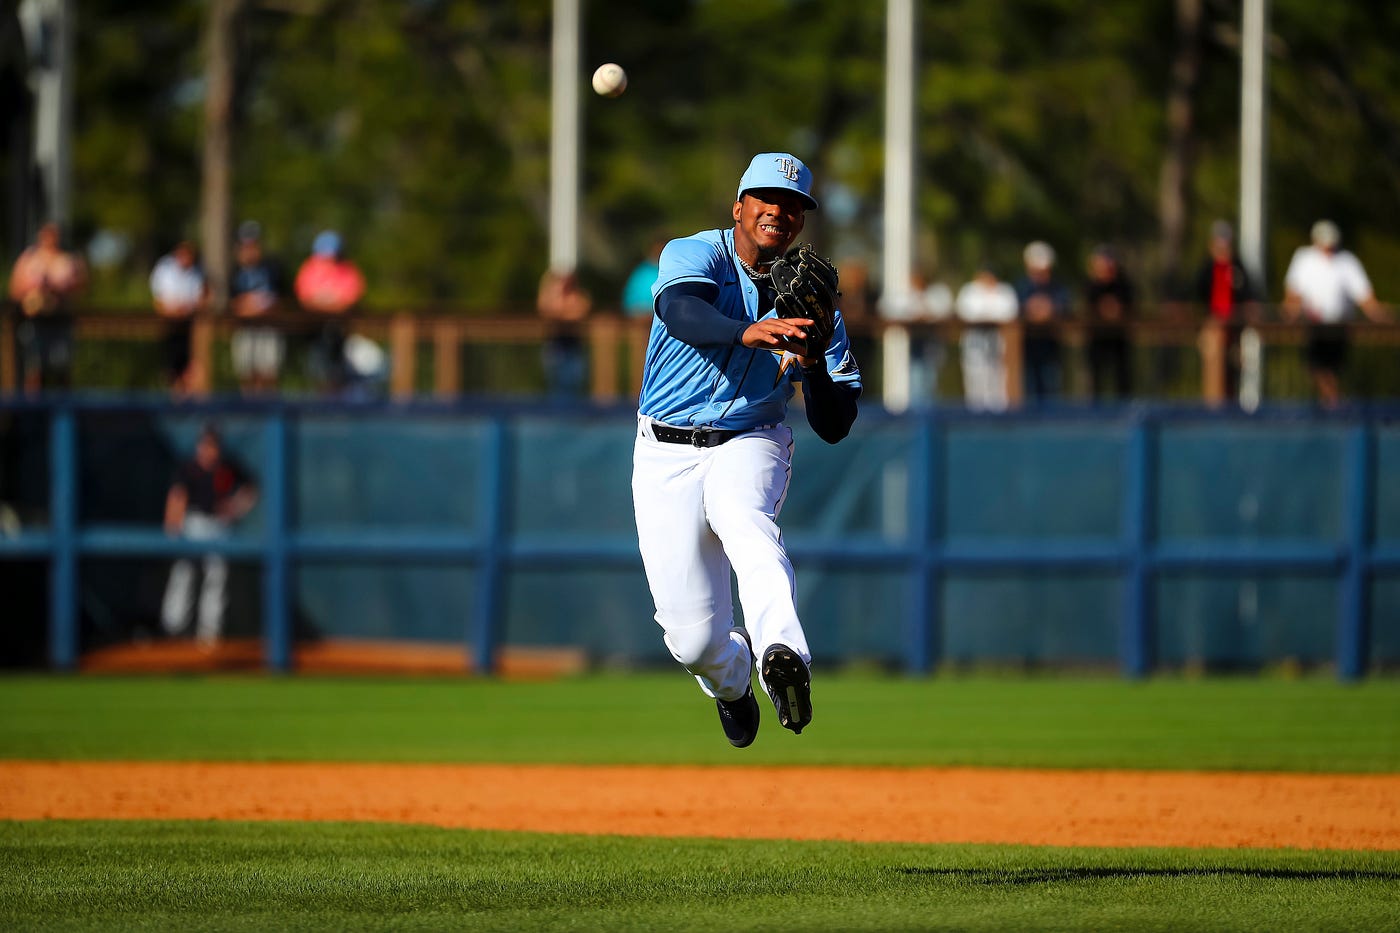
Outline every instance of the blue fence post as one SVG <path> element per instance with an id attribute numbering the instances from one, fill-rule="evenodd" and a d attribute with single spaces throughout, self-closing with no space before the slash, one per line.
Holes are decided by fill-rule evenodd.
<path id="1" fill-rule="evenodd" d="M 292 666 L 293 635 L 290 602 L 288 533 L 290 527 L 289 466 L 287 409 L 278 403 L 269 409 L 264 427 L 264 453 L 263 476 L 260 484 L 266 521 L 263 554 L 263 578 L 262 599 L 266 665 L 272 671 L 289 671 Z"/>
<path id="2" fill-rule="evenodd" d="M 482 512 L 484 519 L 483 547 L 479 564 L 474 617 L 469 623 L 467 636 L 472 648 L 476 671 L 482 675 L 496 674 L 498 647 L 502 625 L 501 612 L 504 569 L 508 547 L 506 521 L 508 501 L 511 492 L 508 480 L 510 466 L 509 435 L 504 417 L 498 414 L 490 420 L 486 461 L 480 491 Z"/>
<path id="3" fill-rule="evenodd" d="M 1374 437 L 1370 426 L 1364 419 L 1348 434 L 1344 494 L 1346 532 L 1346 553 L 1340 590 L 1337 638 L 1337 669 L 1339 678 L 1347 681 L 1362 678 L 1366 669 L 1369 644 L 1369 550 L 1371 543 L 1371 507 L 1374 479 Z"/>
<path id="4" fill-rule="evenodd" d="M 906 670 L 912 674 L 928 674 L 940 660 L 942 641 L 941 598 L 942 570 L 938 537 L 941 522 L 940 491 L 944 477 L 938 451 L 940 427 L 936 414 L 930 411 L 921 416 L 912 458 L 908 465 L 909 513 L 912 518 L 906 545 L 914 549 L 915 557 L 909 568 L 912 597 L 906 635 Z"/>
<path id="5" fill-rule="evenodd" d="M 1124 676 L 1140 679 L 1149 673 L 1153 664 L 1152 575 L 1152 508 L 1155 501 L 1155 458 L 1154 427 L 1147 413 L 1141 411 L 1132 421 L 1126 456 L 1123 513 L 1125 547 L 1127 552 L 1126 573 L 1124 578 L 1120 625 L 1120 663 Z"/>
<path id="6" fill-rule="evenodd" d="M 78 604 L 79 573 L 78 566 L 78 487 L 76 414 L 68 404 L 58 404 L 51 409 L 49 442 L 50 476 L 49 502 L 52 543 L 49 572 L 49 665 L 58 670 L 72 670 L 77 664 L 79 635 Z"/>

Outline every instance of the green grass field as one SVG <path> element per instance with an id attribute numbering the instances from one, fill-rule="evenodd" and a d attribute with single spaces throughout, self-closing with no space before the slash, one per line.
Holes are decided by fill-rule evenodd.
<path id="1" fill-rule="evenodd" d="M 19 930 L 1294 930 L 1400 930 L 1400 852 L 1052 848 L 652 839 L 497 833 L 361 824 L 14 821 L 0 824 L 0 928 Z M 282 678 L 0 677 L 0 757 L 14 759 L 146 759 L 959 765 L 1400 772 L 1400 682 L 1384 679 L 1347 686 L 1324 679 L 1155 679 L 1136 684 L 1113 679 L 948 677 L 925 680 L 847 675 L 820 680 L 814 698 L 818 720 L 801 738 L 777 730 L 770 715 L 754 748 L 737 752 L 723 743 L 713 712 L 682 674 L 586 677 L 534 684 L 479 681 Z"/>

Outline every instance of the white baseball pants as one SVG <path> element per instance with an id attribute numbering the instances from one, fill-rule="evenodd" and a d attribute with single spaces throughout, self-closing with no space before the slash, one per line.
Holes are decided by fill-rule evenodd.
<path id="1" fill-rule="evenodd" d="M 220 637 L 226 603 L 227 561 L 216 553 L 203 557 L 203 575 L 199 596 L 195 638 L 200 644 L 211 645 Z M 162 624 L 167 633 L 174 635 L 186 630 L 193 607 L 196 570 L 192 558 L 179 558 L 172 567 L 162 601 Z M 182 532 L 186 538 L 196 541 L 217 540 L 227 535 L 227 524 L 214 516 L 191 512 L 185 515 Z"/>
<path id="2" fill-rule="evenodd" d="M 785 424 L 745 433 L 711 449 L 658 441 L 652 435 L 650 418 L 641 417 L 634 449 L 633 498 L 641 554 L 656 608 L 655 618 L 673 657 L 694 675 L 705 695 L 729 701 L 742 697 L 750 685 L 749 651 L 734 627 L 731 570 L 735 577 L 746 630 L 751 638 L 756 659 L 772 644 L 785 643 L 810 664 L 810 651 L 795 609 L 793 572 L 776 520 L 787 493 L 793 446 L 792 432 Z"/>

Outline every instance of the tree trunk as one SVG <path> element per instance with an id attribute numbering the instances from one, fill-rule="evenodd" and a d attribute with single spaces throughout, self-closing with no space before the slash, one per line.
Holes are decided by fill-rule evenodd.
<path id="1" fill-rule="evenodd" d="M 1202 0 L 1175 0 L 1176 42 L 1171 64 L 1166 109 L 1167 138 L 1160 179 L 1159 206 L 1161 229 L 1161 254 L 1163 282 L 1172 288 L 1179 281 L 1185 238 L 1189 223 L 1192 160 L 1194 147 L 1194 100 L 1199 81 L 1201 58 L 1200 30 L 1202 15 Z"/>
<path id="2" fill-rule="evenodd" d="M 232 108 L 235 83 L 236 45 L 236 23 L 246 0 L 211 0 L 205 35 L 205 127 L 203 149 L 201 228 L 203 264 L 211 292 L 211 309 L 217 314 L 227 306 L 229 276 L 231 264 L 231 190 Z"/>

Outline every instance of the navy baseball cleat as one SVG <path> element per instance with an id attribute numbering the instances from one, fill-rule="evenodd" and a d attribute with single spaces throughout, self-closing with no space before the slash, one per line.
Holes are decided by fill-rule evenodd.
<path id="1" fill-rule="evenodd" d="M 751 686 L 740 699 L 732 701 L 716 699 L 717 708 L 722 727 L 731 745 L 737 748 L 749 747 L 756 737 L 760 722 L 760 710 Z"/>
<path id="2" fill-rule="evenodd" d="M 716 703 L 723 730 L 731 744 L 738 748 L 744 748 L 751 744 L 756 737 L 760 722 L 760 711 L 751 684 L 743 696 L 737 700 L 727 701 L 716 698 Z M 748 646 L 749 661 L 747 666 L 752 678 L 753 656 L 752 645 L 747 631 L 741 628 L 734 629 Z"/>
<path id="3" fill-rule="evenodd" d="M 798 735 L 812 721 L 812 711 L 810 693 L 810 673 L 807 666 L 796 652 L 786 645 L 776 644 L 768 649 L 763 658 L 761 670 L 761 679 L 776 708 L 780 724 Z"/>

